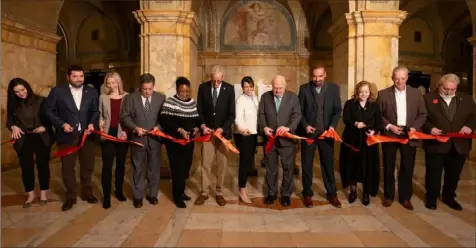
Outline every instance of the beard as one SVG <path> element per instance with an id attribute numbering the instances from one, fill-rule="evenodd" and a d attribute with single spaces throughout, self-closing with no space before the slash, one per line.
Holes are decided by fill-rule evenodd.
<path id="1" fill-rule="evenodd" d="M 455 95 L 456 94 L 448 95 L 440 94 L 441 97 L 445 100 L 451 100 Z"/>
<path id="2" fill-rule="evenodd" d="M 77 82 L 69 84 L 74 88 L 81 88 L 82 87 L 84 82 Z"/>
<path id="3" fill-rule="evenodd" d="M 314 85 L 318 87 L 322 86 L 323 84 L 323 80 L 315 80 L 317 81 L 313 81 Z"/>

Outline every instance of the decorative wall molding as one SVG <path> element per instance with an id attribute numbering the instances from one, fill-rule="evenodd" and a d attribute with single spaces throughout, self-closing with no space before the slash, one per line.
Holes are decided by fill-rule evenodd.
<path id="1" fill-rule="evenodd" d="M 56 53 L 56 44 L 60 41 L 61 37 L 53 33 L 28 26 L 7 18 L 2 18 L 1 25 L 2 28 L 1 33 L 1 38 L 2 42 L 13 44 L 24 47 L 30 48 L 47 52 L 52 53 Z"/>

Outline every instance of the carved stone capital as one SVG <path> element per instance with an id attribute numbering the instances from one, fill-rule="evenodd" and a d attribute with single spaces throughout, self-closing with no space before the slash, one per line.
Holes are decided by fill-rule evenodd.
<path id="1" fill-rule="evenodd" d="M 197 17 L 195 13 L 190 11 L 174 10 L 138 10 L 133 12 L 136 19 L 141 25 L 141 35 L 174 35 L 187 37 L 192 39 L 194 43 L 198 45 L 198 38 L 201 32 Z"/>

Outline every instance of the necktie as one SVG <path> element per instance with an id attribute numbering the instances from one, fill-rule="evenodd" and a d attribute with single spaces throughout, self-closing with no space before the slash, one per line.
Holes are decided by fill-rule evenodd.
<path id="1" fill-rule="evenodd" d="M 149 98 L 146 98 L 145 104 L 144 108 L 145 106 L 145 113 L 147 114 L 150 108 L 150 102 Z"/>
<path id="2" fill-rule="evenodd" d="M 275 103 L 276 105 L 276 110 L 278 111 L 280 106 L 281 98 L 282 97 L 276 97 Z"/>
<path id="3" fill-rule="evenodd" d="M 215 107 L 216 105 L 218 96 L 217 95 L 217 88 L 214 87 L 213 90 L 212 101 L 213 99 L 213 106 Z"/>

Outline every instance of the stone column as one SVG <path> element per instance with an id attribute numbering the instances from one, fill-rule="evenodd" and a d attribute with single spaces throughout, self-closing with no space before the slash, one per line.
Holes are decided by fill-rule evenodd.
<path id="1" fill-rule="evenodd" d="M 343 101 L 352 95 L 354 86 L 360 81 L 365 80 L 375 84 L 376 90 L 386 88 L 392 84 L 391 77 L 392 71 L 398 64 L 398 50 L 399 26 L 408 14 L 404 11 L 396 10 L 362 10 L 347 13 L 337 20 L 331 27 L 329 31 L 333 37 L 334 51 L 333 49 L 334 72 L 333 74 L 336 82 L 341 84 L 341 94 Z"/>
<path id="2" fill-rule="evenodd" d="M 5 141 L 10 139 L 10 131 L 5 128 L 6 122 L 6 110 L 7 92 L 9 81 L 16 77 L 20 77 L 28 81 L 35 93 L 46 97 L 52 86 L 56 85 L 56 45 L 61 38 L 54 33 L 35 28 L 4 17 L 2 17 L 1 25 L 2 57 L 2 78 L 1 93 L 0 97 L 2 106 L 1 111 L 1 140 Z M 5 144 L 1 148 L 2 157 L 2 171 L 12 168 L 18 167 L 18 162 L 17 155 L 14 151 L 11 145 Z"/>
<path id="3" fill-rule="evenodd" d="M 473 50 L 472 55 L 473 59 L 472 68 L 473 66 L 472 75 L 472 79 L 473 77 L 472 84 L 472 96 L 474 101 L 476 101 L 476 37 L 472 36 L 474 37 L 470 37 L 468 40 L 471 44 L 473 46 Z M 474 138 L 472 141 L 472 149 L 470 153 L 469 157 L 471 160 L 475 160 L 476 158 L 476 141 Z"/>
<path id="4" fill-rule="evenodd" d="M 134 12 L 136 19 L 141 25 L 141 56 L 140 61 L 141 73 L 150 73 L 155 76 L 156 80 L 155 90 L 169 96 L 175 95 L 175 79 L 179 76 L 185 76 L 192 82 L 199 82 L 198 73 L 198 59 L 197 55 L 198 39 L 200 31 L 195 13 L 191 11 L 190 1 L 167 1 L 171 3 L 158 4 L 153 1 L 141 1 L 141 9 Z M 161 178 L 168 178 L 170 174 L 165 147 L 163 147 L 162 151 Z"/>

